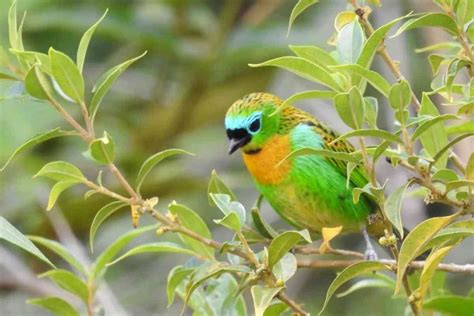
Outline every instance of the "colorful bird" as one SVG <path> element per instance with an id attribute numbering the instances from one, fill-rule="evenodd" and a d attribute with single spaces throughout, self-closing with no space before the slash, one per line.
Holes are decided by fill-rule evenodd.
<path id="1" fill-rule="evenodd" d="M 353 203 L 352 193 L 353 187 L 362 187 L 369 181 L 361 168 L 355 168 L 347 181 L 346 163 L 340 160 L 336 160 L 313 154 L 290 157 L 284 160 L 289 154 L 298 149 L 307 147 L 342 152 L 353 152 L 355 147 L 343 140 L 330 143 L 338 137 L 333 131 L 309 114 L 292 106 L 287 106 L 278 112 L 274 113 L 282 103 L 282 99 L 267 93 L 252 93 L 233 103 L 226 114 L 225 121 L 226 132 L 229 139 L 229 155 L 241 148 L 244 162 L 255 183 L 258 190 L 278 214 L 291 225 L 299 229 L 307 229 L 313 233 L 320 233 L 323 227 L 332 227 L 343 226 L 343 232 L 363 232 L 367 243 L 366 258 L 377 258 L 370 242 L 367 232 L 378 237 L 384 234 L 380 221 L 368 223 L 369 214 L 377 214 L 376 204 L 362 194 L 357 204 Z"/>

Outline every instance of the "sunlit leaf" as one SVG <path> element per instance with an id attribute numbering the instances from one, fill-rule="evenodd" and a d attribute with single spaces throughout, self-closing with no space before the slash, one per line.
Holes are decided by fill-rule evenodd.
<path id="1" fill-rule="evenodd" d="M 432 118 L 425 121 L 421 124 L 419 126 L 412 135 L 411 138 L 413 142 L 415 140 L 419 137 L 425 132 L 432 128 L 439 127 L 436 124 L 443 121 L 448 120 L 457 119 L 459 118 L 455 115 L 451 114 L 445 114 L 437 116 L 436 116 Z"/>
<path id="2" fill-rule="evenodd" d="M 311 238 L 307 230 L 303 230 L 301 231 L 286 231 L 275 237 L 271 242 L 268 249 L 268 265 L 270 269 L 290 250 L 298 243 L 302 241 L 309 243 L 311 242 Z"/>
<path id="3" fill-rule="evenodd" d="M 67 181 L 60 181 L 55 184 L 52 188 L 50 192 L 48 201 L 47 208 L 48 211 L 52 209 L 58 198 L 61 193 L 70 187 L 78 183 L 75 180 L 71 181 L 65 180 Z"/>
<path id="4" fill-rule="evenodd" d="M 404 231 L 403 226 L 401 215 L 401 210 L 403 198 L 408 187 L 411 185 L 412 181 L 408 181 L 407 183 L 393 191 L 388 197 L 385 202 L 384 207 L 384 213 L 387 218 L 397 230 L 401 239 L 403 239 L 404 235 Z"/>
<path id="5" fill-rule="evenodd" d="M 52 270 L 39 275 L 40 278 L 47 277 L 49 278 L 59 286 L 65 290 L 77 296 L 83 300 L 86 304 L 88 301 L 89 291 L 84 281 L 71 272 L 66 270 L 60 269 Z"/>
<path id="6" fill-rule="evenodd" d="M 297 260 L 295 256 L 291 253 L 286 253 L 274 266 L 272 270 L 273 273 L 276 278 L 285 282 L 287 281 L 296 273 L 297 269 Z"/>
<path id="7" fill-rule="evenodd" d="M 376 129 L 361 129 L 357 130 L 351 131 L 342 135 L 335 139 L 332 143 L 335 143 L 342 139 L 344 139 L 352 137 L 357 137 L 364 136 L 375 137 L 395 143 L 402 143 L 402 141 L 398 136 L 388 132 L 384 130 Z"/>
<path id="8" fill-rule="evenodd" d="M 115 158 L 115 147 L 114 143 L 112 139 L 108 133 L 104 131 L 103 137 L 94 140 L 90 143 L 89 147 L 89 151 L 92 158 L 96 161 L 103 164 L 109 164 L 113 162 Z"/>
<path id="9" fill-rule="evenodd" d="M 50 60 L 52 69 L 52 73 L 55 80 L 61 89 L 66 95 L 77 103 L 80 104 L 84 102 L 84 80 L 79 70 L 75 64 L 68 56 L 63 53 L 50 48 L 49 53 Z"/>
<path id="10" fill-rule="evenodd" d="M 334 70 L 345 71 L 356 74 L 362 77 L 368 81 L 373 87 L 387 98 L 390 90 L 390 85 L 383 76 L 376 72 L 365 68 L 357 64 L 349 64 L 345 65 L 330 66 L 329 68 Z"/>
<path id="11" fill-rule="evenodd" d="M 265 311 L 268 308 L 273 298 L 284 288 L 282 287 L 269 288 L 261 285 L 255 285 L 251 287 L 251 292 L 254 304 L 254 310 L 255 316 L 263 316 Z"/>
<path id="12" fill-rule="evenodd" d="M 433 161 L 429 164 L 429 168 L 430 170 L 432 166 L 436 164 L 436 162 L 440 160 L 446 153 L 446 152 L 456 144 L 466 138 L 474 136 L 474 132 L 470 132 L 470 133 L 463 134 L 453 139 L 441 149 L 433 156 Z"/>
<path id="13" fill-rule="evenodd" d="M 102 21 L 105 17 L 108 11 L 108 9 L 106 9 L 104 13 L 99 20 L 90 27 L 83 35 L 81 39 L 78 47 L 76 60 L 77 66 L 80 72 L 82 74 L 85 59 L 88 47 L 93 34 L 98 26 Z"/>
<path id="14" fill-rule="evenodd" d="M 294 94 L 285 100 L 284 101 L 271 115 L 274 115 L 278 113 L 282 110 L 289 105 L 292 105 L 294 102 L 305 99 L 332 99 L 336 94 L 337 93 L 333 91 L 315 90 L 309 90 L 311 91 L 306 91 Z"/>
<path id="15" fill-rule="evenodd" d="M 395 285 L 395 281 L 391 278 L 382 274 L 373 274 L 369 278 L 358 281 L 345 291 L 336 295 L 339 298 L 347 296 L 353 293 L 362 289 L 371 288 L 381 288 L 394 289 Z"/>
<path id="16" fill-rule="evenodd" d="M 230 196 L 232 202 L 233 201 L 238 200 L 236 196 L 232 191 L 220 178 L 215 170 L 212 170 L 211 174 L 211 178 L 208 185 L 208 199 L 209 203 L 211 206 L 215 206 L 215 204 L 212 199 L 210 195 L 211 193 L 215 193 L 226 194 Z"/>
<path id="17" fill-rule="evenodd" d="M 363 122 L 365 115 L 365 104 L 360 91 L 357 87 L 353 86 L 348 93 L 341 93 L 336 95 L 333 100 L 336 109 L 340 117 L 344 122 L 345 124 L 354 129 L 358 129 L 362 127 Z"/>
<path id="18" fill-rule="evenodd" d="M 440 312 L 458 316 L 472 316 L 472 312 L 474 309 L 474 298 L 469 297 L 465 297 L 453 295 L 447 295 L 445 296 L 438 296 L 425 300 L 423 307 L 424 309 L 435 310 Z"/>
<path id="19" fill-rule="evenodd" d="M 389 95 L 389 99 L 391 107 L 395 110 L 402 110 L 406 108 L 410 103 L 412 98 L 410 86 L 406 80 L 403 80 L 397 83 L 396 83 L 390 88 Z M 425 114 L 427 113 L 422 113 Z"/>
<path id="20" fill-rule="evenodd" d="M 91 252 L 93 252 L 94 239 L 97 231 L 100 226 L 107 218 L 120 209 L 126 206 L 128 204 L 127 203 L 120 201 L 114 201 L 112 202 L 107 204 L 100 209 L 96 214 L 91 225 L 89 236 L 89 240 L 90 244 Z"/>
<path id="21" fill-rule="evenodd" d="M 289 45 L 289 48 L 299 57 L 306 59 L 311 62 L 317 64 L 322 67 L 327 68 L 328 66 L 337 65 L 337 61 L 332 57 L 330 53 L 318 47 L 314 46 L 299 46 Z"/>
<path id="22" fill-rule="evenodd" d="M 74 308 L 74 307 L 64 300 L 58 297 L 40 297 L 42 298 L 28 299 L 27 303 L 32 305 L 36 305 L 46 309 L 56 316 L 79 316 L 79 314 Z"/>
<path id="23" fill-rule="evenodd" d="M 289 20 L 287 35 L 289 34 L 292 26 L 297 17 L 302 13 L 309 7 L 314 4 L 318 2 L 318 0 L 298 0 L 297 4 L 293 7 Z"/>
<path id="24" fill-rule="evenodd" d="M 169 272 L 167 282 L 167 288 L 168 308 L 173 303 L 176 289 L 181 282 L 194 271 L 194 269 L 185 267 L 184 267 L 180 265 L 176 266 Z"/>
<path id="25" fill-rule="evenodd" d="M 61 181 L 66 181 L 73 182 L 77 183 L 86 181 L 86 179 L 80 170 L 75 166 L 67 162 L 61 161 L 54 161 L 56 162 L 51 162 L 42 167 L 34 177 L 40 176 L 47 177 L 54 180 Z"/>
<path id="26" fill-rule="evenodd" d="M 458 29 L 456 24 L 454 20 L 446 14 L 442 13 L 429 13 L 417 18 L 409 20 L 402 25 L 392 37 L 395 37 L 406 31 L 416 28 L 423 27 L 441 27 L 450 33 L 454 35 L 458 34 Z"/>
<path id="27" fill-rule="evenodd" d="M 361 53 L 364 43 L 365 38 L 364 33 L 360 24 L 356 17 L 353 21 L 342 27 L 337 36 L 336 43 L 337 51 L 341 62 L 347 64 L 351 64 L 356 63 Z"/>

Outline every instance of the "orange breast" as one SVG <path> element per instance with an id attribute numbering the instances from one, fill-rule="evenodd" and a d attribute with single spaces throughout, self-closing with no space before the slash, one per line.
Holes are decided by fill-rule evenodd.
<path id="1" fill-rule="evenodd" d="M 244 162 L 249 171 L 256 179 L 261 184 L 277 184 L 285 178 L 290 170 L 291 163 L 288 159 L 282 163 L 277 167 L 277 164 L 281 162 L 290 152 L 290 142 L 289 135 L 276 135 L 269 139 L 267 142 L 258 153 L 250 154 L 243 153 Z"/>

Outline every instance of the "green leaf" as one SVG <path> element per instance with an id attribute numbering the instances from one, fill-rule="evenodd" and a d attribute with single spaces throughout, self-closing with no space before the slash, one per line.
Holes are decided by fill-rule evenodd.
<path id="1" fill-rule="evenodd" d="M 395 190 L 389 195 L 384 204 L 384 213 L 387 218 L 390 222 L 397 230 L 400 236 L 401 240 L 403 240 L 404 235 L 403 222 L 402 224 L 401 211 L 403 197 L 408 187 L 411 185 L 412 181 L 408 181 L 405 185 L 401 186 Z"/>
<path id="2" fill-rule="evenodd" d="M 421 273 L 420 279 L 420 283 L 419 287 L 413 292 L 419 294 L 420 299 L 419 300 L 421 303 L 424 299 L 426 294 L 431 283 L 431 280 L 435 273 L 436 269 L 439 264 L 447 254 L 454 246 L 447 246 L 449 247 L 444 247 L 432 252 L 426 260 Z"/>
<path id="3" fill-rule="evenodd" d="M 114 143 L 112 139 L 108 133 L 104 131 L 103 137 L 96 139 L 90 143 L 89 147 L 89 151 L 92 158 L 96 161 L 103 164 L 109 164 L 113 162 L 115 158 L 115 147 Z"/>
<path id="4" fill-rule="evenodd" d="M 343 120 L 345 124 L 354 129 L 358 129 L 362 127 L 365 114 L 365 104 L 360 91 L 356 86 L 352 87 L 348 93 L 341 93 L 336 95 L 333 100 L 336 109 L 341 119 Z"/>
<path id="5" fill-rule="evenodd" d="M 89 291 L 84 281 L 71 272 L 66 270 L 60 269 L 52 270 L 39 275 L 40 278 L 47 277 L 49 278 L 59 286 L 63 289 L 77 296 L 83 300 L 83 302 L 87 304 L 88 301 Z"/>
<path id="6" fill-rule="evenodd" d="M 311 243 L 311 238 L 307 230 L 300 231 L 286 231 L 275 237 L 271 242 L 268 249 L 268 265 L 270 269 L 290 250 L 298 243 L 303 240 L 308 243 Z"/>
<path id="7" fill-rule="evenodd" d="M 315 90 L 309 90 L 311 91 L 306 91 L 294 94 L 285 100 L 271 115 L 274 115 L 278 113 L 282 110 L 289 105 L 291 105 L 295 102 L 299 100 L 306 99 L 332 99 L 336 94 L 337 93 L 333 91 Z"/>
<path id="8" fill-rule="evenodd" d="M 112 202 L 107 204 L 100 209 L 96 214 L 91 225 L 89 236 L 89 237 L 91 252 L 93 252 L 93 248 L 94 240 L 96 233 L 101 224 L 110 216 L 120 209 L 128 205 L 127 203 L 120 201 L 114 201 Z"/>
<path id="9" fill-rule="evenodd" d="M 406 80 L 403 80 L 397 83 L 396 83 L 390 88 L 389 95 L 389 99 L 391 107 L 395 110 L 404 110 L 410 103 L 412 98 L 410 86 Z M 422 114 L 427 114 L 426 112 Z"/>
<path id="10" fill-rule="evenodd" d="M 8 23 L 9 39 L 10 45 L 12 48 L 19 49 L 19 36 L 17 26 L 17 2 L 18 1 L 14 0 L 11 5 L 9 9 L 8 16 Z"/>
<path id="11" fill-rule="evenodd" d="M 398 36 L 405 31 L 407 31 L 415 28 L 424 27 L 439 27 L 443 28 L 450 33 L 454 35 L 458 34 L 458 29 L 456 24 L 454 20 L 446 14 L 442 13 L 428 13 L 422 16 L 409 20 L 402 25 L 392 37 L 392 38 Z"/>
<path id="12" fill-rule="evenodd" d="M 344 65 L 330 66 L 329 68 L 334 70 L 343 71 L 347 71 L 358 75 L 362 77 L 368 81 L 373 87 L 386 97 L 388 97 L 391 87 L 390 85 L 383 76 L 376 72 L 365 68 L 357 64 L 347 64 L 349 65 Z"/>
<path id="13" fill-rule="evenodd" d="M 272 303 L 265 309 L 263 316 L 278 316 L 285 315 L 284 313 L 289 309 L 288 305 L 280 301 L 276 301 Z"/>
<path id="14" fill-rule="evenodd" d="M 97 279 L 104 273 L 106 269 L 106 265 L 112 260 L 114 256 L 126 246 L 134 239 L 146 232 L 156 229 L 157 225 L 150 225 L 141 228 L 130 231 L 122 235 L 105 249 L 95 261 L 91 269 L 91 276 L 93 279 Z"/>
<path id="15" fill-rule="evenodd" d="M 190 209 L 183 205 L 177 204 L 174 202 L 167 206 L 170 212 L 175 215 L 179 218 L 181 224 L 185 227 L 193 231 L 203 237 L 209 239 L 211 238 L 211 234 L 207 226 L 200 216 Z M 201 255 L 206 258 L 214 259 L 214 249 L 188 236 L 183 234 L 179 234 L 179 235 L 183 242 L 197 253 Z"/>
<path id="16" fill-rule="evenodd" d="M 409 264 L 420 252 L 423 248 L 439 230 L 448 225 L 457 215 L 455 214 L 450 216 L 431 218 L 417 225 L 406 237 L 400 249 L 398 263 L 397 282 L 395 292 L 396 295 L 400 289 L 403 277 L 407 269 Z"/>
<path id="17" fill-rule="evenodd" d="M 458 180 L 458 176 L 457 173 L 450 169 L 439 169 L 434 175 L 433 173 L 432 180 L 435 181 L 441 181 L 441 182 L 445 183 Z"/>
<path id="18" fill-rule="evenodd" d="M 301 77 L 328 87 L 336 91 L 341 91 L 342 89 L 333 77 L 332 77 L 330 72 L 324 68 L 305 59 L 299 57 L 287 56 L 276 58 L 262 63 L 256 64 L 248 64 L 252 67 L 273 66 L 285 69 Z"/>
<path id="19" fill-rule="evenodd" d="M 179 154 L 185 154 L 193 156 L 195 155 L 193 154 L 181 149 L 167 149 L 155 154 L 151 156 L 147 159 L 145 161 L 142 165 L 138 173 L 137 178 L 137 191 L 139 192 L 144 180 L 154 166 L 160 162 L 164 159 L 171 156 Z"/>
<path id="20" fill-rule="evenodd" d="M 452 315 L 461 316 L 472 316 L 472 312 L 474 309 L 474 298 L 469 297 L 465 297 L 453 295 L 447 295 L 445 296 L 439 296 L 435 297 L 425 300 L 423 307 L 425 309 L 429 309 L 434 310 Z"/>
<path id="21" fill-rule="evenodd" d="M 72 267 L 76 269 L 85 276 L 86 272 L 84 267 L 74 256 L 70 251 L 61 244 L 59 242 L 38 236 L 28 236 L 29 239 L 35 243 L 40 245 L 48 249 L 56 254 L 68 263 Z"/>
<path id="22" fill-rule="evenodd" d="M 0 216 L 0 240 L 4 240 L 13 244 L 19 247 L 33 255 L 39 259 L 47 263 L 54 268 L 54 266 L 34 244 L 24 235 L 19 231 L 2 216 Z"/>
<path id="23" fill-rule="evenodd" d="M 108 9 L 106 9 L 104 13 L 99 20 L 90 27 L 83 35 L 80 41 L 77 52 L 76 62 L 80 73 L 82 73 L 86 55 L 89 44 L 94 32 L 98 26 L 105 17 L 107 15 Z"/>
<path id="24" fill-rule="evenodd" d="M 385 37 L 388 32 L 395 24 L 411 15 L 411 13 L 393 20 L 374 31 L 370 37 L 366 41 L 358 59 L 357 64 L 365 68 L 369 68 L 376 53 L 380 45 L 383 41 Z"/>
<path id="25" fill-rule="evenodd" d="M 469 137 L 474 136 L 474 132 L 470 132 L 470 133 L 463 134 L 459 136 L 452 140 L 434 155 L 433 160 L 429 165 L 429 169 L 431 169 L 434 164 L 444 156 L 446 152 L 456 144 L 464 139 Z"/>
<path id="26" fill-rule="evenodd" d="M 328 66 L 337 65 L 337 61 L 332 57 L 330 53 L 318 47 L 314 46 L 299 46 L 289 45 L 289 48 L 298 56 L 327 69 Z"/>
<path id="27" fill-rule="evenodd" d="M 366 274 L 381 270 L 390 270 L 387 266 L 379 262 L 373 261 L 362 261 L 354 264 L 344 269 L 334 280 L 329 287 L 327 292 L 324 304 L 319 313 L 320 316 L 328 304 L 330 299 L 337 289 L 342 285 L 348 281 L 356 277 Z"/>
<path id="28" fill-rule="evenodd" d="M 159 253 L 164 252 L 171 253 L 186 254 L 199 257 L 195 252 L 180 245 L 175 243 L 169 242 L 156 242 L 150 243 L 140 245 L 131 249 L 121 256 L 106 265 L 109 266 L 114 264 L 128 257 L 139 254 L 144 253 Z"/>
<path id="29" fill-rule="evenodd" d="M 78 183 L 75 180 L 71 181 L 67 180 L 65 181 L 60 181 L 55 184 L 51 189 L 48 201 L 47 209 L 48 211 L 52 209 L 58 198 L 61 193 L 70 187 Z"/>
<path id="30" fill-rule="evenodd" d="M 277 167 L 286 160 L 290 158 L 294 158 L 298 156 L 309 155 L 319 155 L 325 157 L 356 163 L 360 163 L 360 158 L 350 154 L 342 152 L 338 152 L 322 149 L 311 148 L 301 148 L 293 151 L 280 162 L 277 165 Z"/>
<path id="31" fill-rule="evenodd" d="M 436 54 L 430 54 L 428 58 L 432 70 L 433 76 L 435 76 L 437 75 L 441 65 L 444 61 L 446 58 L 445 56 Z"/>
<path id="32" fill-rule="evenodd" d="M 259 209 L 255 207 L 251 209 L 251 211 L 252 221 L 255 227 L 260 234 L 267 238 L 273 238 L 278 235 L 277 234 L 273 228 L 265 222 L 263 218 L 261 216 Z"/>
<path id="33" fill-rule="evenodd" d="M 464 187 L 469 187 L 474 188 L 474 180 L 454 180 L 456 181 L 452 181 L 446 184 L 446 193 L 453 190 Z"/>
<path id="34" fill-rule="evenodd" d="M 255 316 L 263 316 L 265 311 L 269 306 L 272 300 L 284 287 L 280 287 L 270 288 L 260 285 L 255 285 L 251 287 L 251 292 L 253 300 L 254 306 Z"/>
<path id="35" fill-rule="evenodd" d="M 211 178 L 208 185 L 208 191 L 207 189 L 208 197 L 208 201 L 211 206 L 216 206 L 214 202 L 211 197 L 211 193 L 215 193 L 226 194 L 230 196 L 232 202 L 233 201 L 238 200 L 236 196 L 228 186 L 220 179 L 215 170 L 212 170 L 211 174 Z"/>
<path id="36" fill-rule="evenodd" d="M 106 72 L 99 78 L 92 91 L 93 95 L 89 106 L 89 112 L 91 116 L 91 120 L 94 121 L 99 107 L 104 97 L 110 89 L 112 85 L 125 70 L 136 61 L 145 56 L 147 52 L 146 51 L 139 56 L 128 60 L 112 68 Z"/>
<path id="37" fill-rule="evenodd" d="M 52 92 L 51 88 L 49 84 L 45 78 L 40 76 L 43 76 L 38 68 L 35 64 L 28 72 L 25 77 L 24 82 L 26 90 L 30 95 L 38 99 L 45 100 L 49 100 L 51 96 Z"/>
<path id="38" fill-rule="evenodd" d="M 468 121 L 455 125 L 451 125 L 446 127 L 447 132 L 449 136 L 457 134 L 468 133 L 474 133 L 474 122 L 470 121 Z"/>
<path id="39" fill-rule="evenodd" d="M 351 131 L 340 136 L 330 143 L 335 143 L 343 139 L 354 137 L 367 136 L 380 138 L 380 139 L 388 141 L 395 143 L 399 143 L 402 144 L 403 142 L 398 136 L 388 132 L 384 130 L 376 129 L 361 129 L 357 130 Z"/>
<path id="40" fill-rule="evenodd" d="M 297 17 L 309 7 L 314 4 L 318 2 L 318 0 L 298 0 L 297 4 L 293 7 L 289 20 L 288 30 L 287 32 L 287 36 L 289 35 L 292 25 Z"/>
<path id="41" fill-rule="evenodd" d="M 451 114 L 444 114 L 442 115 L 436 116 L 432 118 L 425 121 L 421 124 L 418 127 L 412 135 L 411 139 L 412 139 L 413 142 L 415 140 L 428 130 L 434 127 L 440 127 L 435 125 L 438 123 L 447 120 L 457 119 L 459 118 L 455 115 Z"/>
<path id="42" fill-rule="evenodd" d="M 395 282 L 393 279 L 382 274 L 374 274 L 368 279 L 364 279 L 357 282 L 353 284 L 350 288 L 343 292 L 336 295 L 337 298 L 345 297 L 353 293 L 362 289 L 371 288 L 385 288 L 393 290 L 395 286 Z"/>
<path id="43" fill-rule="evenodd" d="M 378 102 L 376 98 L 372 97 L 364 97 L 365 109 L 365 120 L 369 126 L 369 127 L 373 129 L 377 129 L 378 106 Z"/>
<path id="44" fill-rule="evenodd" d="M 36 64 L 39 69 L 43 72 L 49 75 L 52 75 L 52 72 L 51 63 L 48 55 L 39 52 L 33 51 L 24 51 L 11 48 L 10 47 L 9 51 L 14 54 L 21 60 L 26 64 Z"/>
<path id="45" fill-rule="evenodd" d="M 47 177 L 59 181 L 66 181 L 78 183 L 83 182 L 87 180 L 79 169 L 75 166 L 69 163 L 62 161 L 54 161 L 56 162 L 51 162 L 47 164 L 40 170 L 38 172 L 34 177 L 41 176 Z"/>
<path id="46" fill-rule="evenodd" d="M 6 169 L 10 162 L 18 155 L 29 149 L 35 145 L 39 144 L 51 139 L 64 136 L 68 136 L 77 135 L 77 133 L 68 131 L 63 131 L 58 128 L 52 130 L 40 133 L 34 136 L 26 141 L 14 151 L 0 169 L 0 172 Z"/>
<path id="47" fill-rule="evenodd" d="M 213 221 L 217 224 L 222 225 L 227 228 L 236 232 L 241 231 L 242 225 L 237 214 L 234 212 L 226 214 L 222 219 L 214 219 Z"/>
<path id="48" fill-rule="evenodd" d="M 70 98 L 74 101 L 79 104 L 84 103 L 84 80 L 79 70 L 72 60 L 68 56 L 63 53 L 50 48 L 49 54 L 52 70 L 53 77 L 56 81 L 63 92 Z"/>
<path id="49" fill-rule="evenodd" d="M 297 269 L 297 260 L 295 256 L 291 253 L 286 253 L 274 266 L 272 270 L 273 273 L 277 280 L 281 280 L 285 282 L 287 281 L 296 273 Z"/>
<path id="50" fill-rule="evenodd" d="M 465 172 L 465 178 L 468 180 L 474 180 L 474 151 L 470 156 L 468 161 L 466 165 Z"/>
<path id="51" fill-rule="evenodd" d="M 470 102 L 466 104 L 465 104 L 458 108 L 457 115 L 461 115 L 472 116 L 474 113 L 474 102 Z"/>
<path id="52" fill-rule="evenodd" d="M 180 266 L 175 266 L 170 272 L 168 275 L 167 282 L 167 289 L 168 307 L 170 307 L 174 300 L 175 293 L 176 289 L 181 282 L 195 270 L 190 268 L 189 268 L 178 265 Z"/>
<path id="53" fill-rule="evenodd" d="M 217 207 L 222 211 L 225 216 L 229 214 L 234 213 L 239 221 L 239 230 L 242 225 L 245 224 L 246 218 L 246 212 L 244 206 L 240 203 L 236 201 L 231 201 L 231 197 L 226 194 L 212 194 L 211 192 L 211 197 Z"/>
<path id="54" fill-rule="evenodd" d="M 336 46 L 340 61 L 343 63 L 349 64 L 356 63 L 362 51 L 364 43 L 365 38 L 364 33 L 357 18 L 353 20 L 353 21 L 347 24 L 338 32 L 336 42 Z"/>
<path id="55" fill-rule="evenodd" d="M 74 309 L 74 307 L 64 300 L 58 297 L 40 297 L 42 298 L 28 299 L 27 303 L 32 305 L 36 305 L 48 310 L 55 316 L 77 316 L 81 315 Z"/>

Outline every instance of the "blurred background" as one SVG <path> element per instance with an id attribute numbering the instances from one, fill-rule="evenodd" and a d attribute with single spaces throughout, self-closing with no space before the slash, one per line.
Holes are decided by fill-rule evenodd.
<path id="1" fill-rule="evenodd" d="M 345 1 L 322 1 L 308 10 L 298 18 L 288 37 L 286 36 L 289 14 L 296 1 L 266 0 L 19 0 L 18 12 L 28 11 L 24 28 L 24 43 L 27 50 L 46 52 L 51 46 L 74 57 L 81 34 L 109 8 L 109 13 L 96 31 L 88 51 L 85 68 L 86 84 L 90 90 L 99 76 L 112 66 L 148 50 L 147 55 L 124 73 L 104 100 L 97 119 L 98 136 L 105 129 L 113 136 L 118 152 L 118 164 L 129 178 L 133 180 L 142 162 L 150 155 L 166 148 L 179 147 L 195 153 L 196 157 L 165 160 L 151 175 L 143 188 L 144 196 L 159 196 L 162 210 L 174 199 L 194 209 L 208 221 L 216 240 L 231 239 L 229 232 L 211 223 L 220 212 L 208 206 L 206 194 L 208 179 L 213 168 L 237 194 L 241 202 L 249 209 L 258 196 L 238 154 L 229 157 L 223 121 L 225 112 L 232 102 L 250 92 L 268 91 L 285 98 L 297 92 L 314 88 L 314 84 L 273 68 L 251 68 L 246 65 L 290 53 L 288 45 L 315 45 L 331 50 L 326 40 L 334 33 L 333 18 L 346 7 Z M 87 149 L 80 141 L 71 138 L 52 140 L 19 157 L 0 177 L 0 214 L 10 220 L 22 232 L 60 240 L 80 258 L 87 261 L 94 257 L 87 246 L 89 227 L 96 211 L 109 200 L 97 194 L 84 201 L 84 188 L 74 187 L 65 192 L 54 209 L 47 214 L 45 210 L 51 182 L 31 178 L 47 161 L 66 160 L 79 165 L 88 177 L 94 178 L 100 169 L 80 154 Z M 109 315 L 177 315 L 183 302 L 178 299 L 171 308 L 166 309 L 166 277 L 171 267 L 186 260 L 182 256 L 164 255 L 141 255 L 125 260 L 110 269 L 99 297 Z M 43 315 L 42 311 L 25 303 L 25 299 L 37 296 L 64 293 L 48 282 L 35 276 L 48 268 L 30 256 L 2 243 L 0 247 L 0 313 L 4 315 Z M 0 166 L 15 148 L 32 135 L 64 124 L 49 106 L 22 96 L 21 86 L 0 80 Z M 418 95 L 430 87 L 431 71 L 425 54 L 415 54 L 414 49 L 441 41 L 447 35 L 432 29 L 421 32 L 413 31 L 386 42 L 391 55 L 401 63 L 402 70 Z M 404 311 L 405 299 L 392 299 L 388 289 L 367 289 L 331 302 L 325 315 L 401 315 Z M 289 283 L 289 293 L 311 311 L 319 311 L 328 286 L 335 276 L 336 270 L 300 270 Z M 379 26 L 410 11 L 419 12 L 436 9 L 431 1 L 384 1 L 372 16 L 374 26 Z M 131 226 L 129 212 L 123 211 L 113 216 L 101 227 L 97 237 L 97 254 Z M 427 208 L 419 198 L 411 198 L 404 204 L 403 215 L 406 227 L 412 227 L 425 217 L 449 213 L 448 207 L 436 205 Z M 330 102 L 310 101 L 297 103 L 340 132 L 348 131 L 333 110 Z M 395 173 L 389 164 L 382 161 L 378 167 L 379 182 L 389 178 L 388 192 L 410 177 L 400 169 Z M 446 279 L 448 290 L 465 296 L 474 283 L 472 276 L 450 274 Z M 474 260 L 473 242 L 468 240 L 447 258 L 448 262 L 466 263 Z M 379 101 L 379 127 L 393 129 L 392 114 L 384 99 L 375 91 L 369 90 Z M 2 0 L 0 4 L 0 46 L 8 47 L 6 18 L 10 1 Z M 363 245 L 361 236 L 348 236 L 334 242 L 337 247 L 362 250 Z M 278 229 L 285 227 L 266 204 L 263 211 L 265 218 Z M 474 144 L 465 140 L 456 149 L 465 162 Z M 375 66 L 393 83 L 393 78 L 381 62 L 376 59 Z M 104 183 L 120 191 L 105 171 Z M 152 223 L 145 215 L 141 224 Z M 46 253 L 54 261 L 54 254 Z"/>

